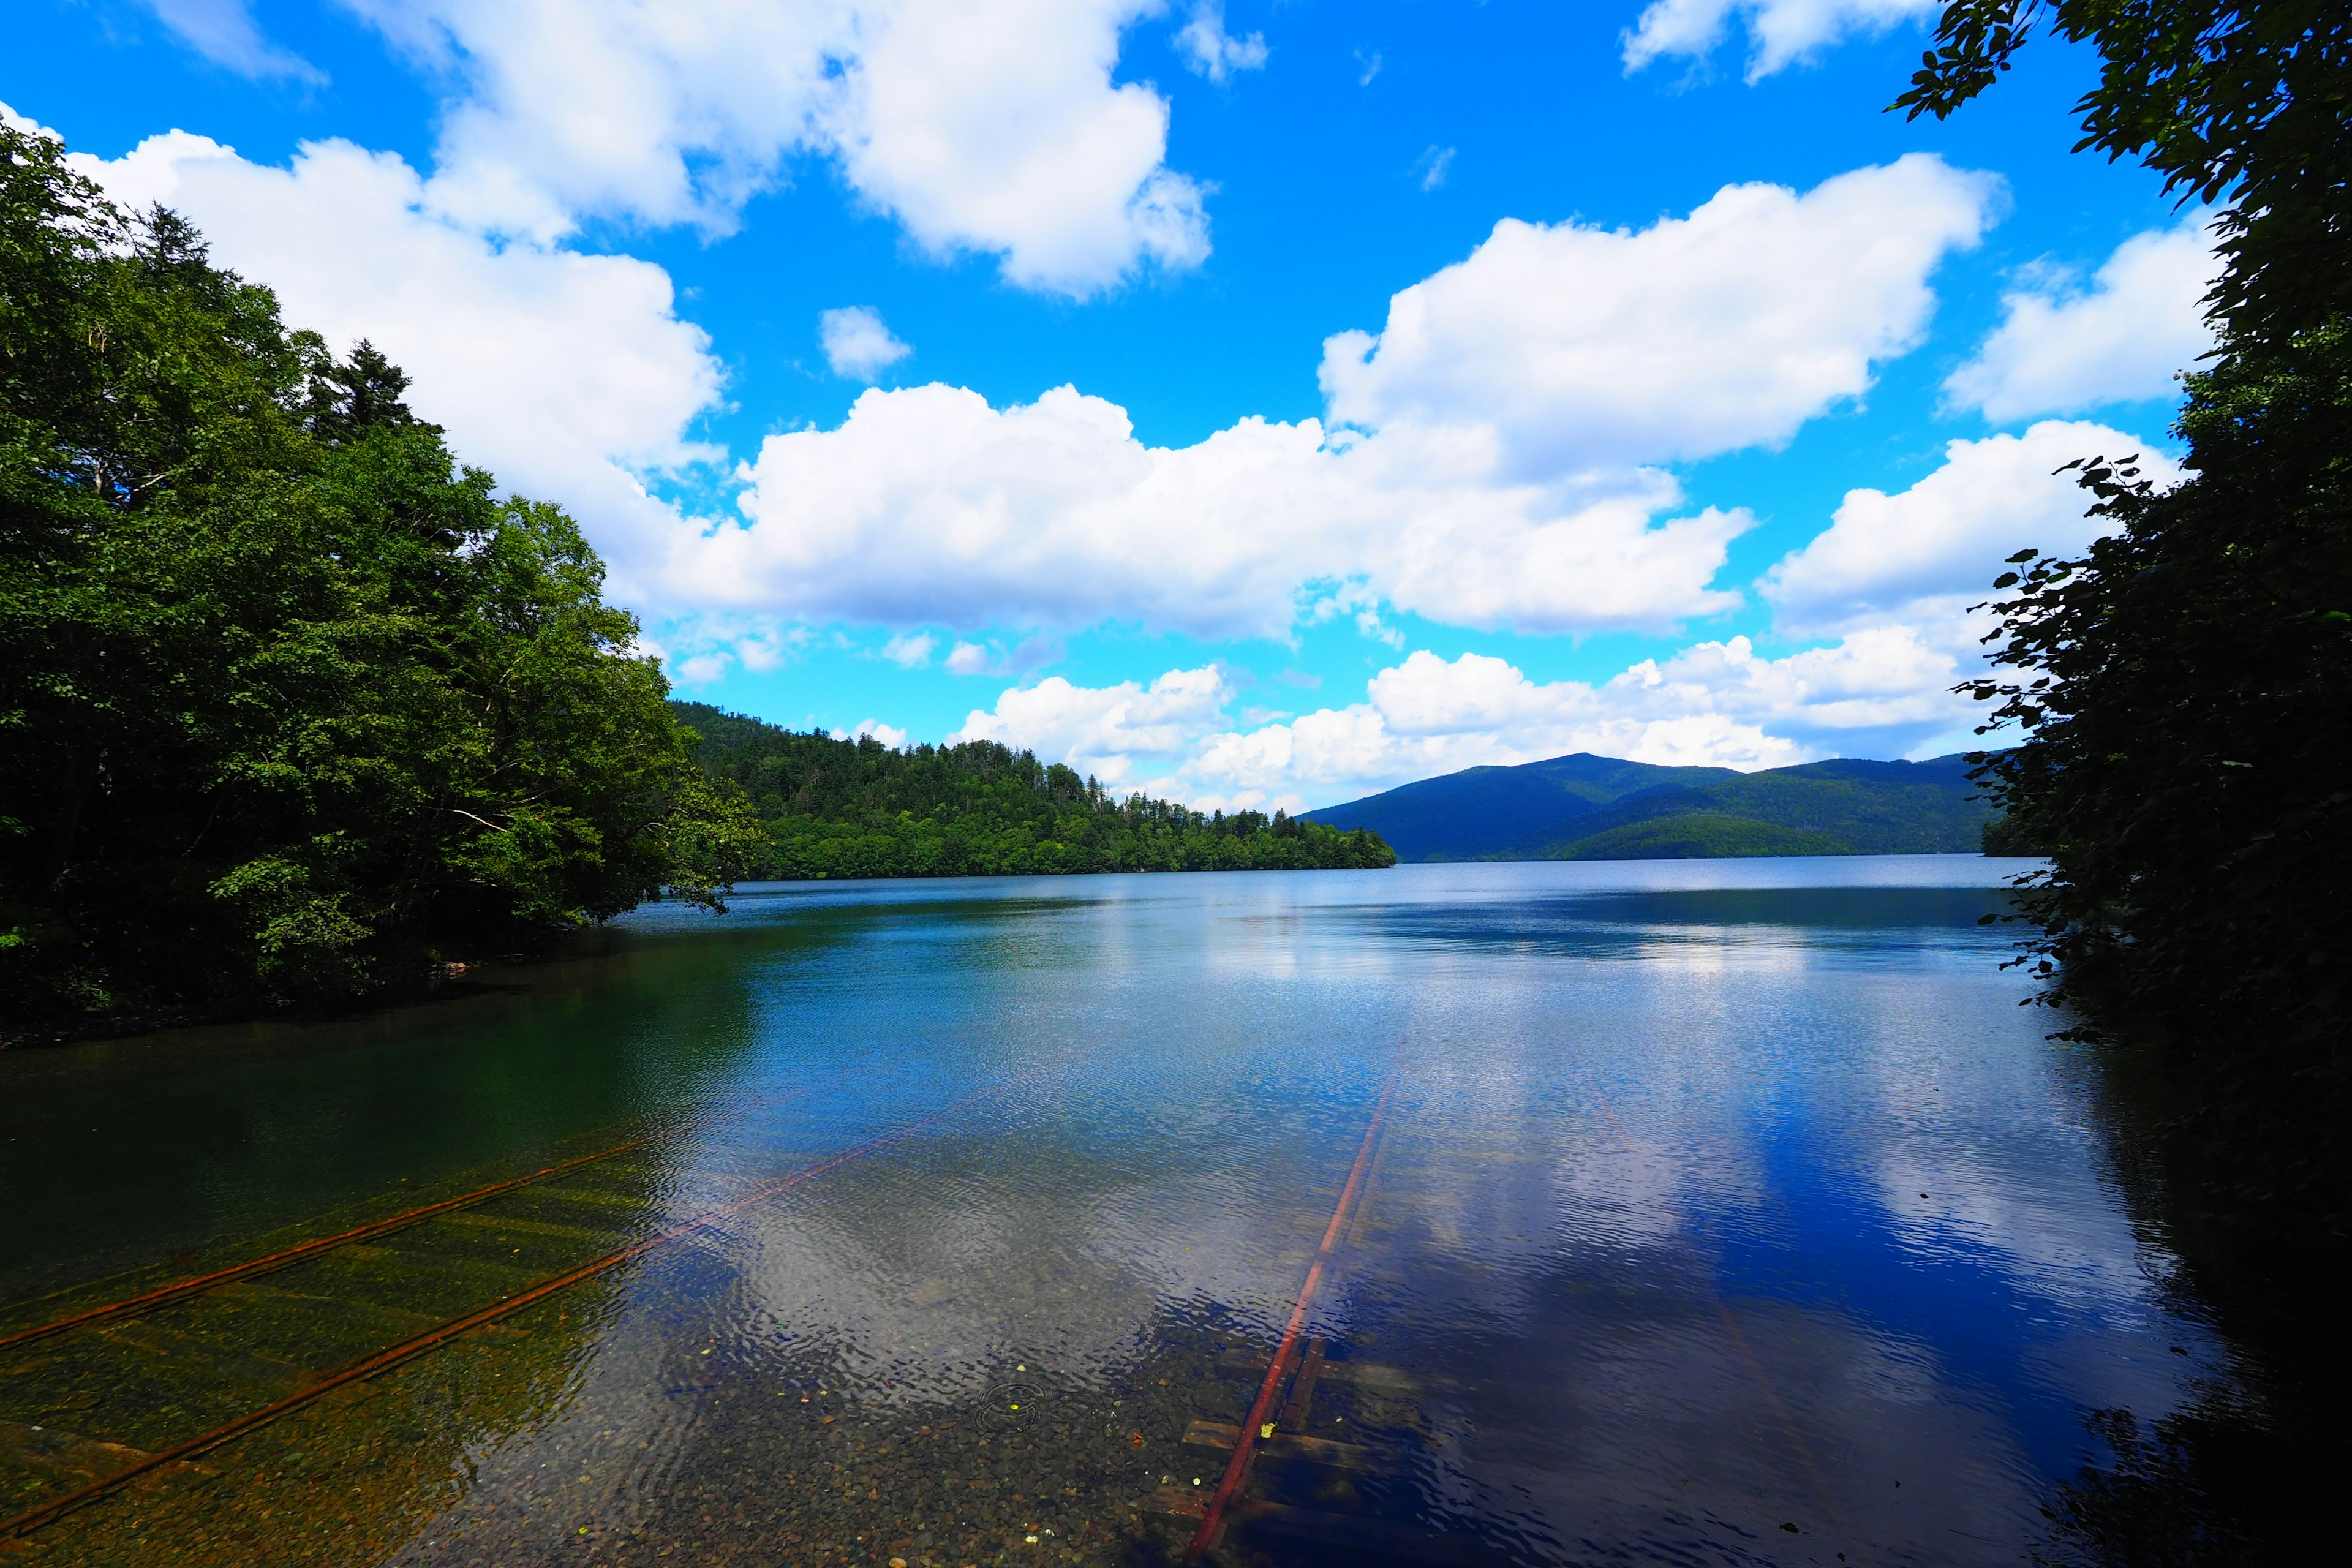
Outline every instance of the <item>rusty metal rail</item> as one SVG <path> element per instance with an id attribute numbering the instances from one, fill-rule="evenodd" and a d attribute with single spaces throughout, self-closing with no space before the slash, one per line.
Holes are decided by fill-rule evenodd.
<path id="1" fill-rule="evenodd" d="M 1377 1102 L 1358 1154 L 1254 1403 L 1240 1430 L 1223 1475 L 1208 1505 L 1186 1553 L 1187 1563 L 1197 1563 L 1213 1542 L 1226 1511 L 1244 1482 L 1258 1441 L 1267 1434 L 1266 1416 L 1288 1373 L 1306 1321 L 1328 1262 L 1346 1226 L 1371 1158 L 1398 1077 L 1392 1070 Z"/>

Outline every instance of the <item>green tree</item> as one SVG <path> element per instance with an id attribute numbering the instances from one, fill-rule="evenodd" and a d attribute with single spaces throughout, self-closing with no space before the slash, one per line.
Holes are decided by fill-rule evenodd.
<path id="1" fill-rule="evenodd" d="M 2100 1016 L 2166 1043 L 2212 1112 L 2245 1122 L 2231 1143 L 2263 1155 L 2259 1184 L 2340 1203 L 2347 1173 L 2334 1127 L 2346 1108 L 2352 948 L 2336 910 L 2352 854 L 2352 334 L 2333 327 L 2263 353 L 2242 347 L 2190 380 L 2179 429 L 2189 444 L 2189 479 L 2160 492 L 2125 463 L 2086 462 L 2084 479 L 2116 531 L 2075 561 L 2021 554 L 2005 576 L 1993 674 L 1969 688 L 2028 738 L 1985 765 L 2015 832 L 2051 852 L 2053 870 L 2026 893 L 2026 910 L 2042 925 L 2042 971 Z"/>
<path id="2" fill-rule="evenodd" d="M 498 498 L 488 474 L 454 467 L 437 429 L 410 413 L 402 374 L 368 345 L 339 363 L 315 335 L 284 331 L 271 294 L 211 265 L 197 235 L 169 211 L 128 218 L 65 167 L 56 143 L 0 127 L 0 1006 L 10 1019 L 247 1007 L 271 995 L 346 995 L 417 977 L 436 955 L 514 946 L 537 933 L 616 913 L 665 889 L 711 903 L 760 847 L 747 807 L 695 769 L 631 616 L 601 602 L 603 568 L 573 523 L 551 506 Z"/>
<path id="3" fill-rule="evenodd" d="M 2340 1230 L 2352 1173 L 2338 1131 L 2352 1102 L 2352 953 L 2331 910 L 2351 863 L 2352 521 L 2347 521 L 2346 464 L 2352 459 L 2352 9 L 2294 0 L 1956 0 L 1899 109 L 1947 115 L 1998 78 L 2038 21 L 2099 51 L 2101 78 L 2081 102 L 2084 148 L 2140 159 L 2185 198 L 2224 202 L 2224 270 L 2210 300 L 2222 343 L 2208 368 L 2185 379 L 2186 481 L 2159 493 L 2120 454 L 2089 455 L 2075 467 L 2113 532 L 2075 561 L 2022 552 L 2000 580 L 1992 674 L 1966 687 L 2026 739 L 1983 766 L 2011 837 L 2047 849 L 2052 868 L 2026 891 L 2050 994 L 2084 1005 L 2086 1026 L 2156 1044 L 2239 1197 L 2293 1198 L 2274 1212 Z"/>
<path id="4" fill-rule="evenodd" d="M 771 842 L 763 874 L 782 878 L 867 878 L 1152 871 L 1380 868 L 1393 865 L 1396 856 L 1376 834 L 1254 811 L 1201 813 L 1138 794 L 1115 801 L 1097 780 L 988 741 L 893 750 L 869 735 L 855 739 L 794 732 L 702 704 L 674 705 L 697 738 L 698 761 L 715 778 L 742 789 L 754 805 Z"/>
<path id="5" fill-rule="evenodd" d="M 2099 82 L 2077 103 L 2084 133 L 2075 149 L 2138 158 L 2185 199 L 2228 203 L 2221 215 L 2225 269 L 2212 297 L 2219 314 L 2235 331 L 2273 342 L 2352 311 L 2352 222 L 2347 222 L 2347 184 L 2352 178 L 2352 10 L 2336 0 L 1954 0 L 1942 14 L 1936 44 L 1894 108 L 1946 118 L 1998 79 L 2040 23 L 2068 40 L 2091 43 L 2100 57 Z"/>

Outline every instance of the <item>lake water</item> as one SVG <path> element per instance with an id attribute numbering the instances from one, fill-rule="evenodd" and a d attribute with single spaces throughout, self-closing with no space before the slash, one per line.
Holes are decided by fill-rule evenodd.
<path id="1" fill-rule="evenodd" d="M 2096 1075 L 2003 960 L 2006 861 L 1915 857 L 756 887 L 723 918 L 645 910 L 581 960 L 495 971 L 480 994 L 348 1024 L 194 1031 L 0 1058 L 0 1334 L 587 1155 L 572 1172 L 167 1306 L 0 1349 L 0 1516 L 218 1426 L 352 1361 L 719 1209 L 707 1223 L 31 1533 L 43 1563 L 796 1563 L 1180 1561 L 1328 1231 L 1333 1242 L 1297 1342 L 1312 1369 L 1284 1384 L 1213 1554 L 1221 1563 L 2013 1563 L 2048 1542 L 2051 1489 L 2094 1458 L 2089 1413 L 2164 1414 L 2230 1365 L 2119 1194 Z"/>

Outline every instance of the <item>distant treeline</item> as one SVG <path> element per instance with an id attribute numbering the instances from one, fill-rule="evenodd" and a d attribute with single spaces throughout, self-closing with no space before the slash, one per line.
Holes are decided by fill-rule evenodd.
<path id="1" fill-rule="evenodd" d="M 1277 813 L 1204 814 L 1135 794 L 1119 800 L 1070 768 L 988 741 L 896 750 L 869 736 L 853 739 L 793 731 L 699 703 L 672 703 L 678 720 L 701 736 L 696 756 L 711 777 L 737 785 L 748 795 L 771 840 L 766 865 L 751 874 L 782 879 L 1390 867 L 1397 858 L 1374 832 L 1340 830 Z"/>

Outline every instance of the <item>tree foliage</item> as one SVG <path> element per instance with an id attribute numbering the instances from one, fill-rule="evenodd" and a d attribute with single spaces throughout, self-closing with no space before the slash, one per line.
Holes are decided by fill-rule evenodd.
<path id="1" fill-rule="evenodd" d="M 2084 133 L 2075 150 L 2138 157 L 2185 198 L 2229 204 L 2221 216 L 2227 268 L 2212 297 L 2221 315 L 2236 331 L 2268 340 L 2315 327 L 2352 309 L 2352 224 L 2347 220 L 2347 184 L 2352 183 L 2352 10 L 2338 0 L 1953 0 L 1942 14 L 1936 46 L 1893 107 L 1944 118 L 1991 85 L 2040 24 L 2069 40 L 2093 44 L 2101 59 L 2099 81 L 2077 104 Z"/>
<path id="2" fill-rule="evenodd" d="M 2347 1104 L 2347 1024 L 2352 948 L 2337 910 L 2352 853 L 2352 331 L 2335 326 L 2266 352 L 2241 345 L 2210 371 L 2192 376 L 2179 428 L 2189 445 L 2187 481 L 2159 492 L 2124 460 L 2084 462 L 2084 479 L 2116 531 L 2074 561 L 2021 553 L 2002 579 L 1992 674 L 1969 687 L 2027 742 L 1987 760 L 1987 773 L 2015 832 L 2049 850 L 2053 864 L 2025 894 L 2026 910 L 2042 924 L 2041 967 L 2071 994 L 2176 1045 L 2215 1111 L 2275 1129 L 2340 1117 Z M 2264 1167 L 2265 1187 L 2343 1188 L 2342 1152 L 2330 1138 L 2262 1142 L 2294 1168 Z"/>
<path id="3" fill-rule="evenodd" d="M 2159 493 L 2118 453 L 2074 464 L 2112 533 L 2076 561 L 2021 553 L 2000 580 L 1992 674 L 1966 687 L 2027 739 L 1984 765 L 2008 835 L 2052 858 L 2025 900 L 2052 993 L 2086 1005 L 2090 1022 L 2159 1041 L 2244 1192 L 2299 1193 L 2294 1213 L 2336 1213 L 2345 1201 L 2347 1162 L 2327 1125 L 2347 1108 L 2347 947 L 2329 911 L 2351 862 L 2347 764 L 2352 762 L 2352 533 L 2347 531 L 2345 466 L 2352 450 L 2352 10 L 2300 0 L 1954 0 L 1932 53 L 1896 107 L 1947 115 L 2004 71 L 2038 19 L 2100 52 L 2101 79 L 2082 102 L 2084 148 L 2139 156 L 2175 189 L 2205 201 L 2227 199 L 2223 274 L 2209 301 L 2223 336 L 2210 368 L 2187 378 L 2185 482 Z"/>
<path id="4" fill-rule="evenodd" d="M 268 995 L 347 995 L 418 973 L 435 953 L 514 945 L 530 933 L 614 914 L 669 887 L 709 902 L 759 844 L 747 812 L 691 766 L 656 664 L 635 653 L 635 621 L 602 602 L 602 566 L 572 522 L 552 506 L 498 497 L 488 473 L 455 468 L 438 430 L 409 412 L 403 374 L 366 343 L 340 362 L 315 335 L 283 329 L 271 293 L 212 265 L 197 235 L 168 210 L 126 217 L 65 166 L 54 142 L 0 126 L 0 1013 L 12 1019 L 245 1007 Z"/>
<path id="5" fill-rule="evenodd" d="M 701 704 L 678 703 L 678 714 L 698 737 L 698 757 L 713 776 L 742 789 L 752 801 L 773 847 L 761 874 L 789 879 L 1388 867 L 1396 858 L 1376 834 L 1339 829 L 1277 813 L 1204 814 L 1137 794 L 1116 800 L 1095 780 L 988 741 L 894 751 L 871 736 L 854 739 L 791 731 Z"/>

